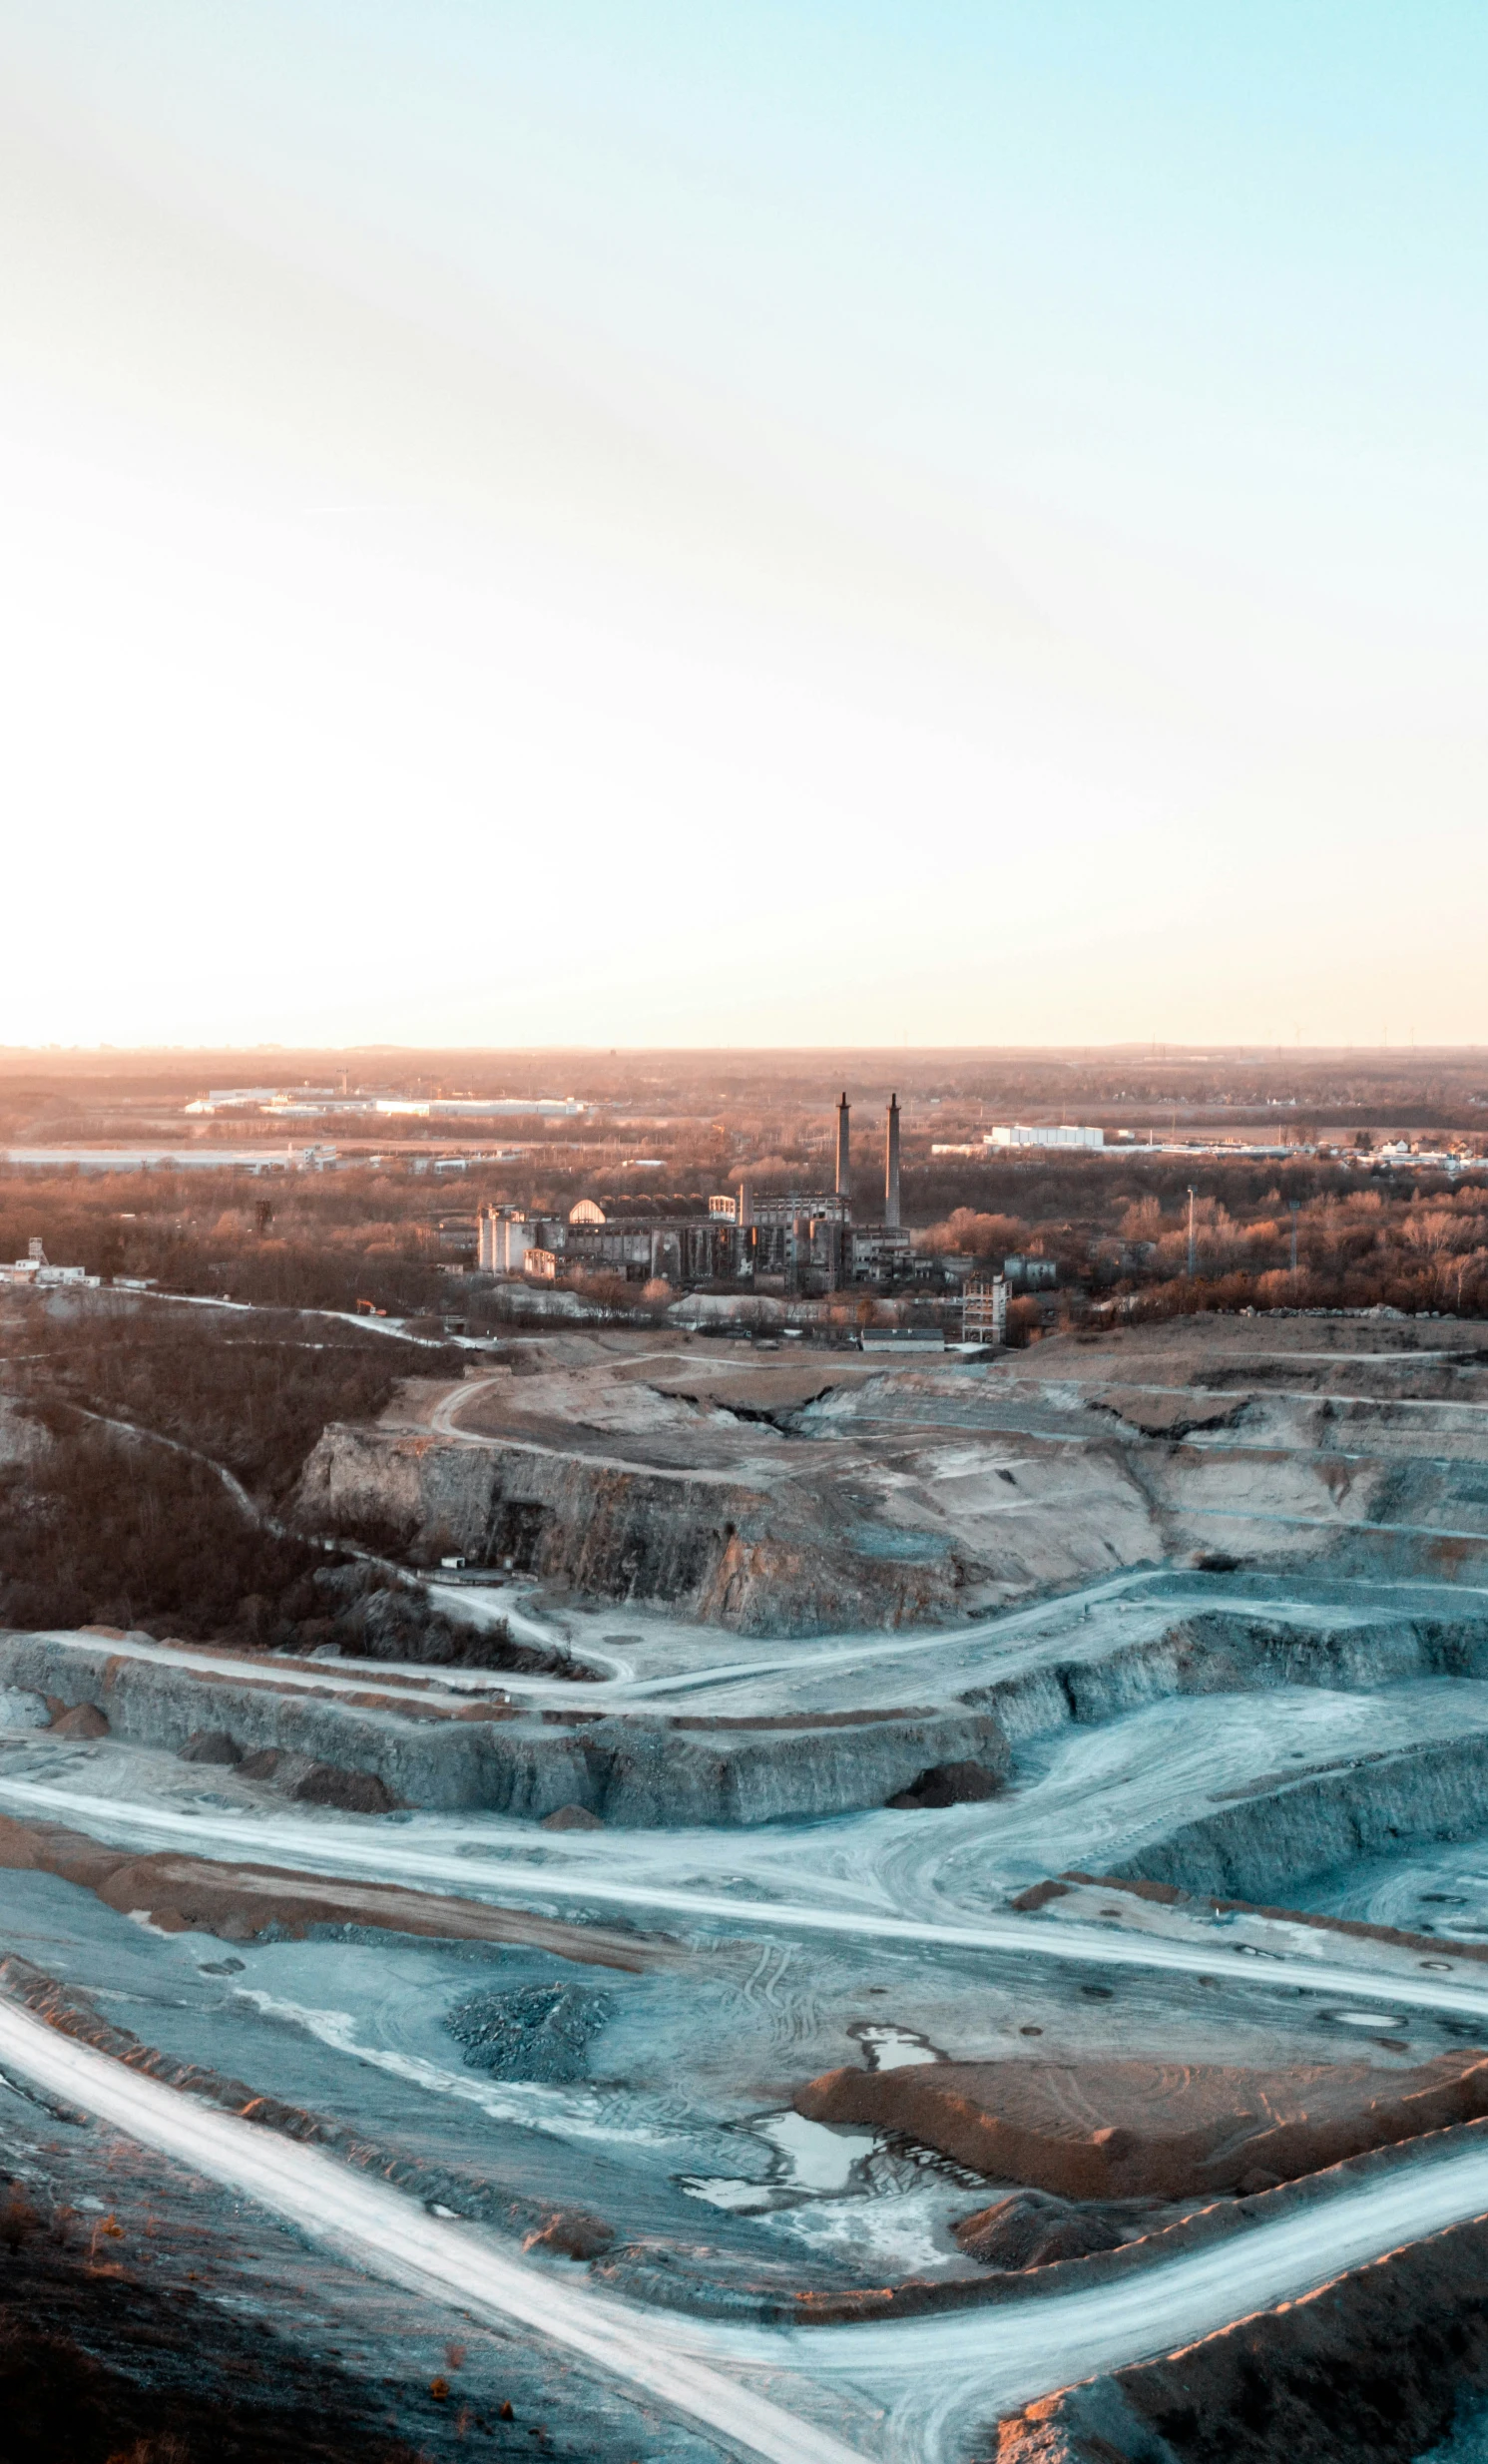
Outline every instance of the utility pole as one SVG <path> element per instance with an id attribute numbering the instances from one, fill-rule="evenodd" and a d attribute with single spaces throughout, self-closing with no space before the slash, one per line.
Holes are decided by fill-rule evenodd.
<path id="1" fill-rule="evenodd" d="M 1192 1280 L 1196 1271 L 1196 1250 L 1195 1190 L 1191 1184 L 1188 1190 L 1189 1202 L 1188 1260 L 1188 1277 Z"/>

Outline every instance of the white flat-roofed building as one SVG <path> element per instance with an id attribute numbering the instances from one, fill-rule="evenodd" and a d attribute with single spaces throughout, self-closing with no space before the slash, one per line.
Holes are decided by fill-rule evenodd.
<path id="1" fill-rule="evenodd" d="M 0 1264 L 0 1282 L 36 1288 L 72 1287 L 77 1288 L 98 1288 L 101 1277 L 88 1275 L 82 1266 L 54 1266 L 42 1259 L 32 1256 L 7 1264 Z"/>
<path id="2" fill-rule="evenodd" d="M 1032 1125 L 1014 1124 L 995 1127 L 984 1135 L 984 1145 L 996 1148 L 1037 1148 L 1100 1151 L 1105 1147 L 1105 1133 L 1101 1127 L 1066 1125 Z"/>
<path id="3" fill-rule="evenodd" d="M 582 1102 L 574 1098 L 488 1099 L 402 1098 L 389 1097 L 375 1099 L 376 1113 L 388 1117 L 475 1119 L 537 1115 L 569 1119 L 582 1117 L 589 1108 Z"/>

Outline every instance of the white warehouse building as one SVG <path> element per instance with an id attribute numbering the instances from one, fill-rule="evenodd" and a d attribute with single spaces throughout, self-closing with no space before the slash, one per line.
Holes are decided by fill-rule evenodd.
<path id="1" fill-rule="evenodd" d="M 1043 1148 L 1099 1151 L 1104 1149 L 1105 1137 L 1103 1128 L 1065 1125 L 1014 1125 L 995 1127 L 985 1135 L 984 1145 L 997 1148 Z"/>

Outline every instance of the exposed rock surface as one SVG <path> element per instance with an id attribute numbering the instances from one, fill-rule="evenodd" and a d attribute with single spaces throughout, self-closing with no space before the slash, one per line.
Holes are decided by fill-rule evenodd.
<path id="1" fill-rule="evenodd" d="M 1068 2200 L 1166 2199 L 1230 2191 L 1253 2192 L 1312 2173 L 1362 2153 L 1488 2114 L 1488 2058 L 1474 2050 L 1400 2073 L 1379 2073 L 1358 2062 L 1265 2071 L 1144 2062 L 940 2064 L 877 2072 L 848 2069 L 827 2073 L 797 2093 L 795 2107 L 812 2120 L 896 2130 L 993 2180 L 1026 2184 Z"/>
<path id="2" fill-rule="evenodd" d="M 535 1347 L 527 1376 L 487 1375 L 462 1388 L 411 1383 L 376 1427 L 329 1427 L 305 1469 L 298 1509 L 316 1528 L 399 1534 L 425 1551 L 440 1543 L 608 1597 L 657 1599 L 753 1634 L 945 1619 L 973 1593 L 1004 1600 L 1148 1561 L 1280 1566 L 1322 1557 L 1357 1573 L 1457 1575 L 1488 1562 L 1488 1503 L 1480 1479 L 1482 1348 L 1461 1354 L 1462 1330 L 1209 1319 L 1046 1341 L 1026 1354 L 874 1374 L 844 1355 L 794 1363 L 788 1397 L 744 1346 L 657 1357 L 656 1338 L 569 1338 Z"/>
<path id="3" fill-rule="evenodd" d="M 1075 1652 L 969 1691 L 963 1699 L 995 1711 L 1014 1740 L 1063 1725 L 1099 1725 L 1162 1700 L 1300 1687 L 1359 1692 L 1416 1678 L 1488 1677 L 1488 1619 L 1467 1614 L 1460 1618 L 1357 1617 L 1328 1624 L 1226 1609 L 1199 1612 L 1178 1618 L 1162 1635 Z"/>
<path id="4" fill-rule="evenodd" d="M 44 1697 L 33 1691 L 0 1685 L 0 1733 L 17 1733 L 49 1726 L 52 1716 Z"/>
<path id="5" fill-rule="evenodd" d="M 318 1531 L 391 1533 L 423 1554 L 444 1546 L 483 1563 L 565 1582 L 596 1598 L 663 1600 L 703 1620 L 757 1634 L 931 1622 L 950 1613 L 967 1578 L 967 1563 L 941 1532 L 905 1533 L 902 1549 L 875 1550 L 859 1508 L 792 1483 L 773 1490 L 724 1476 L 611 1464 L 489 1440 L 478 1447 L 405 1432 L 331 1425 L 306 1462 L 296 1502 L 296 1516 Z"/>
<path id="6" fill-rule="evenodd" d="M 1376 1855 L 1398 1853 L 1415 1843 L 1469 1839 L 1482 1833 L 1488 1765 L 1488 1734 L 1468 1734 L 1351 1759 L 1323 1772 L 1277 1772 L 1114 1866 L 1115 1877 L 1163 1882 L 1191 1891 L 1252 1902 L 1270 1900 L 1309 1877 Z"/>
<path id="7" fill-rule="evenodd" d="M 281 1687 L 246 1664 L 242 1676 L 211 1675 L 111 1652 L 106 1641 L 83 1653 L 40 1636 L 0 1638 L 0 1680 L 86 1701 L 100 1694 L 116 1736 L 177 1753 L 204 1729 L 224 1732 L 242 1753 L 241 1774 L 317 1802 L 350 1804 L 351 1780 L 362 1774 L 385 1793 L 357 1790 L 355 1810 L 376 1811 L 397 1803 L 447 1809 L 481 1807 L 536 1820 L 575 1806 L 609 1823 L 642 1826 L 740 1823 L 826 1815 L 882 1803 L 938 1762 L 972 1762 L 999 1777 L 1007 1768 L 1008 1744 L 1000 1722 L 989 1711 L 954 1705 L 942 1712 L 889 1712 L 846 1723 L 825 1714 L 782 1729 L 767 1721 L 725 1728 L 655 1716 L 624 1718 L 558 1712 L 519 1714 L 505 1704 L 469 1704 L 451 1695 L 446 1707 L 392 1695 Z"/>

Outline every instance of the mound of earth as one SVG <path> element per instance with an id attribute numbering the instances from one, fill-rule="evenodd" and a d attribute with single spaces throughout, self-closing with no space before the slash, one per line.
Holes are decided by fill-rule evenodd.
<path id="1" fill-rule="evenodd" d="M 559 2254 L 581 2261 L 589 2261 L 602 2255 L 614 2244 L 615 2232 L 609 2224 L 580 2210 L 555 2211 L 545 2224 L 524 2235 L 523 2248 Z"/>
<path id="2" fill-rule="evenodd" d="M 94 1704 L 86 1702 L 69 1709 L 59 1709 L 52 1721 L 50 1734 L 63 1737 L 95 1740 L 110 1734 L 110 1724 L 106 1715 Z"/>
<path id="3" fill-rule="evenodd" d="M 971 1760 L 962 1759 L 931 1766 L 921 1773 L 910 1787 L 889 1797 L 886 1804 L 893 1809 L 942 1809 L 965 1802 L 983 1801 L 1000 1793 L 1003 1775 Z"/>
<path id="4" fill-rule="evenodd" d="M 442 2024 L 463 2048 L 465 2065 L 507 2079 L 558 2085 L 584 2077 L 589 2043 L 609 2014 L 608 1997 L 571 1986 L 526 1985 L 472 1994 L 448 2011 Z"/>
<path id="5" fill-rule="evenodd" d="M 1483 2297 L 1488 2225 L 1480 2218 L 1412 2242 L 1299 2298 L 1245 2317 L 1169 2355 L 1074 2385 L 1005 2419 L 974 2446 L 976 2464 L 1414 2464 L 1426 2454 L 1467 2464 L 1483 2454 L 1480 2391 L 1488 2386 L 1488 2307 Z"/>
<path id="6" fill-rule="evenodd" d="M 323 1805 L 342 1811 L 377 1814 L 393 1810 L 397 1802 L 377 1775 L 345 1768 L 298 1753 L 267 1746 L 248 1755 L 238 1764 L 243 1778 L 268 1781 L 297 1801 Z"/>
<path id="7" fill-rule="evenodd" d="M 1488 2057 L 1476 2050 L 1441 2057 L 1412 2071 L 1384 2073 L 1359 2062 L 1260 2070 L 1128 2061 L 1058 2064 L 1020 2061 L 914 2066 L 883 2072 L 844 2069 L 825 2074 L 797 2092 L 795 2109 L 812 2120 L 896 2131 L 993 2180 L 1030 2186 L 1067 2200 L 1174 2199 L 1227 2191 L 1255 2193 L 1366 2152 L 1488 2114 Z"/>
<path id="8" fill-rule="evenodd" d="M 179 1751 L 179 1758 L 190 1763 L 224 1767 L 236 1767 L 243 1759 L 242 1751 L 226 1730 L 199 1730 L 193 1732 Z"/>
<path id="9" fill-rule="evenodd" d="M 1010 2270 L 1032 2268 L 1113 2249 L 1151 2229 L 1157 2203 L 1147 2201 L 1072 2203 L 1035 2189 L 1018 2192 L 960 2220 L 952 2227 L 955 2240 L 967 2255 L 988 2266 Z"/>

